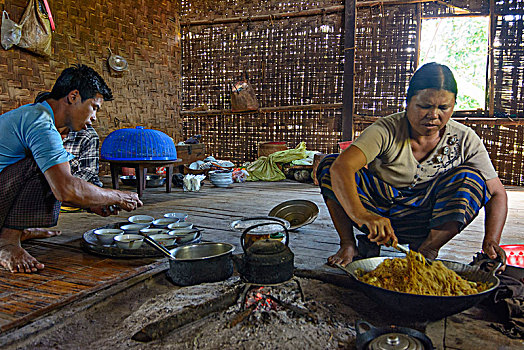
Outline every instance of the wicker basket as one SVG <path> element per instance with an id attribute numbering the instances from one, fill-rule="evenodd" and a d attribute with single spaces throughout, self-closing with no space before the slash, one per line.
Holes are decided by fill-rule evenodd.
<path id="1" fill-rule="evenodd" d="M 286 150 L 288 149 L 287 142 L 267 141 L 269 142 L 263 142 L 259 143 L 258 148 L 258 155 L 259 157 L 263 156 L 267 156 L 275 152 L 280 151 Z"/>

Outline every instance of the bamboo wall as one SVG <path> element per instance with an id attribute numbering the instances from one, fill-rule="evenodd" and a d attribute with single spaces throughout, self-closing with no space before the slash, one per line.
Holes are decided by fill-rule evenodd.
<path id="1" fill-rule="evenodd" d="M 0 47 L 0 113 L 4 113 L 21 105 L 32 102 L 37 93 L 44 90 L 50 90 L 55 80 L 63 69 L 78 63 L 85 64 L 97 70 L 112 89 L 116 100 L 104 103 L 98 115 L 98 122 L 94 125 L 102 140 L 113 130 L 140 125 L 162 131 L 180 142 L 182 138 L 182 122 L 180 118 L 180 60 L 181 54 L 178 19 L 180 11 L 180 2 L 168 0 L 92 0 L 76 1 L 54 0 L 49 2 L 56 25 L 52 43 L 53 54 L 50 60 L 42 58 L 14 47 L 7 51 Z M 19 22 L 28 0 L 0 0 L 0 10 L 7 10 L 12 20 Z M 107 65 L 108 47 L 128 61 L 129 69 L 122 73 L 112 73 Z"/>
<path id="2" fill-rule="evenodd" d="M 183 58 L 183 110 L 200 109 L 216 110 L 210 112 L 183 112 L 185 135 L 202 134 L 211 154 L 217 157 L 232 160 L 238 164 L 256 159 L 258 142 L 271 140 L 286 141 L 292 146 L 304 140 L 308 148 L 326 153 L 338 151 L 337 143 L 341 136 L 341 114 L 343 67 L 343 0 L 323 1 L 228 1 L 216 0 L 211 7 L 206 0 L 194 1 L 182 1 L 181 23 L 205 20 L 241 17 L 236 23 L 189 26 L 182 26 Z M 489 2 L 481 0 L 452 0 L 444 2 L 432 2 L 395 5 L 377 2 L 357 1 L 357 26 L 355 37 L 355 130 L 358 135 L 370 122 L 357 116 L 383 116 L 403 109 L 409 79 L 416 69 L 418 25 L 421 18 L 455 15 L 488 15 L 490 10 Z M 494 34 L 494 94 L 492 114 L 496 116 L 521 115 L 524 105 L 522 51 L 524 0 L 497 1 L 494 8 L 497 18 Z M 523 148 L 519 140 L 523 139 L 523 128 L 519 126 L 487 125 L 466 121 L 483 139 L 504 184 L 524 185 L 522 165 Z M 317 109 L 240 114 L 229 114 L 229 86 L 242 71 L 247 71 L 262 107 L 295 106 L 315 104 Z M 249 21 L 256 16 L 332 8 L 338 6 L 342 8 L 338 11 L 277 20 Z M 338 108 L 317 107 L 334 103 Z M 217 114 L 216 109 L 227 112 Z"/>

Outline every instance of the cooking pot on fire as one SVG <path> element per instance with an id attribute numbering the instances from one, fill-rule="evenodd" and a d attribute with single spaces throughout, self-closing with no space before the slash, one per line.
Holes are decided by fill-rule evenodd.
<path id="1" fill-rule="evenodd" d="M 241 238 L 241 245 L 244 251 L 244 255 L 239 267 L 240 273 L 247 282 L 261 285 L 282 283 L 289 280 L 293 277 L 294 269 L 294 255 L 288 246 L 289 242 L 289 233 L 285 225 L 278 223 L 283 229 L 286 237 L 279 236 L 280 232 L 275 235 L 271 232 L 264 232 L 268 238 L 252 240 L 256 236 L 251 235 L 251 242 L 246 238 L 250 236 L 250 231 L 259 231 L 264 226 L 275 225 L 275 223 L 262 223 L 246 228 L 243 232 Z M 285 243 L 281 242 L 285 238 Z"/>

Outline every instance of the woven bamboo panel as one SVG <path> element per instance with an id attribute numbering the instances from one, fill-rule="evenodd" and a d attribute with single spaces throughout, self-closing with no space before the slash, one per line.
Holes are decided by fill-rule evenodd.
<path id="1" fill-rule="evenodd" d="M 409 80 L 416 68 L 416 33 L 417 29 L 416 16 L 416 5 L 404 5 L 402 6 L 377 6 L 365 8 L 359 8 L 357 12 L 357 27 L 355 44 L 356 48 L 355 67 L 355 113 L 368 115 L 383 116 L 402 110 Z"/>
<path id="2" fill-rule="evenodd" d="M 247 72 L 261 106 L 277 106 L 341 102 L 342 73 L 341 40 L 341 15 L 329 15 L 286 20 L 194 27 L 183 31 L 183 109 L 191 109 L 205 104 L 211 109 L 229 109 L 231 85 L 239 78 L 242 72 Z"/>
<path id="3" fill-rule="evenodd" d="M 128 1 L 124 0 L 100 1 L 95 0 L 75 1 L 55 0 L 49 1 L 56 26 L 52 43 L 53 54 L 49 60 L 15 48 L 6 51 L 0 48 L 0 114 L 32 101 L 38 92 L 51 89 L 57 77 L 64 68 L 79 63 L 86 64 L 99 72 L 113 91 L 114 101 L 104 103 L 98 115 L 98 122 L 94 125 L 102 140 L 114 129 L 139 125 L 160 130 L 180 141 L 182 137 L 180 113 L 180 41 L 177 35 L 180 31 L 178 21 L 170 21 L 179 17 L 180 1 L 162 0 L 146 0 Z M 28 0 L 0 0 L 0 9 L 7 10 L 12 20 L 19 22 Z M 128 61 L 129 69 L 122 73 L 111 72 L 107 64 L 108 47 Z"/>
<path id="4" fill-rule="evenodd" d="M 524 185 L 524 170 L 523 165 L 524 155 L 524 128 L 521 126 L 489 126 L 474 124 L 469 124 L 476 132 L 483 141 L 489 153 L 493 164 L 498 173 L 500 179 L 506 185 L 516 185 L 520 186 Z"/>
<path id="5" fill-rule="evenodd" d="M 449 0 L 445 2 L 437 2 L 423 3 L 422 10 L 425 16 L 432 16 L 451 15 L 459 13 L 482 14 L 489 14 L 489 1 L 481 0 Z"/>
<path id="6" fill-rule="evenodd" d="M 337 115 L 341 114 L 341 110 L 325 110 L 323 111 L 308 111 L 269 113 L 238 114 L 200 117 L 188 116 L 184 122 L 184 129 L 189 134 L 203 134 L 202 142 L 206 143 L 206 149 L 207 153 L 214 156 L 218 159 L 226 159 L 240 165 L 247 161 L 251 161 L 257 158 L 258 143 L 265 141 L 286 141 L 290 147 L 295 147 L 299 142 L 304 141 L 308 150 L 315 150 L 324 153 L 331 153 L 338 152 L 337 141 L 341 138 L 341 133 L 334 131 L 334 123 Z"/>
<path id="7" fill-rule="evenodd" d="M 493 49 L 495 74 L 494 98 L 495 112 L 499 114 L 524 115 L 524 64 L 522 57 L 524 50 L 524 24 L 522 20 L 522 15 L 524 15 L 524 0 L 516 0 L 511 2 L 501 2 L 497 3 L 496 11 L 497 15 L 496 19 L 495 38 Z"/>

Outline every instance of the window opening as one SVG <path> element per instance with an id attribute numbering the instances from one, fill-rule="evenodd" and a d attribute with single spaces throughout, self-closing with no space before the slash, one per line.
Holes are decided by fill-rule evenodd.
<path id="1" fill-rule="evenodd" d="M 419 61 L 419 66 L 429 62 L 435 62 L 447 65 L 452 71 L 458 84 L 458 94 L 455 110 L 468 110 L 485 109 L 486 89 L 486 76 L 488 49 L 489 17 L 448 17 L 436 19 L 422 19 Z"/>

